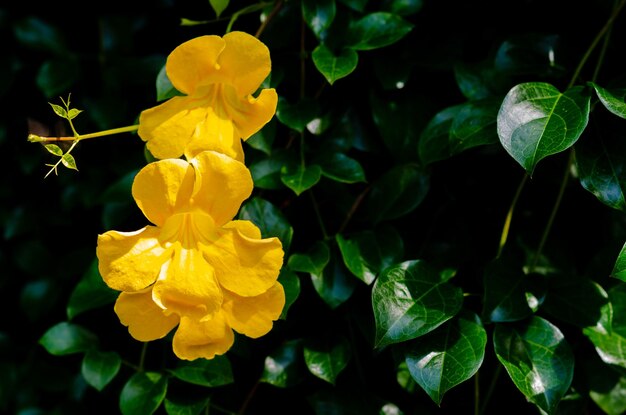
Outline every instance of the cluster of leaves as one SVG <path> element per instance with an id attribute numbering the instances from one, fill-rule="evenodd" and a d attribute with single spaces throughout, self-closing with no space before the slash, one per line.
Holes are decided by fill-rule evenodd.
<path id="1" fill-rule="evenodd" d="M 288 302 L 273 331 L 259 340 L 237 337 L 234 349 L 216 359 L 180 363 L 171 356 L 168 338 L 143 346 L 131 340 L 110 309 L 116 295 L 102 283 L 91 253 L 83 253 L 83 273 L 72 271 L 73 284 L 66 282 L 66 313 L 34 335 L 44 350 L 76 365 L 64 370 L 67 401 L 118 408 L 125 414 L 196 414 L 209 410 L 230 413 L 499 413 L 516 406 L 546 414 L 623 413 L 626 409 L 626 321 L 620 312 L 626 309 L 626 207 L 625 188 L 626 81 L 620 66 L 619 34 L 625 34 L 619 13 L 626 2 L 603 1 L 582 11 L 563 1 L 527 2 L 493 21 L 494 4 L 467 5 L 460 1 L 383 0 L 277 0 L 240 6 L 223 0 L 213 0 L 204 15 L 188 16 L 180 30 L 187 39 L 199 33 L 219 34 L 231 27 L 257 34 L 271 51 L 273 71 L 265 86 L 276 87 L 280 98 L 276 117 L 246 143 L 246 162 L 252 173 L 256 189 L 238 215 L 259 225 L 264 237 L 279 236 L 287 256 L 280 276 Z M 99 199 L 100 222 L 88 229 L 135 228 L 129 189 L 134 174 L 145 160 L 132 159 L 125 170 L 114 170 L 115 179 L 59 175 L 67 183 L 88 181 L 89 188 L 109 187 Z M 0 389 L 0 408 L 47 410 L 30 395 L 14 403 L 1 391 L 18 389 L 22 373 L 8 361 L 0 361 L 7 374 Z M 22 288 L 22 306 L 46 302 L 51 278 L 40 278 Z M 157 102 L 176 94 L 160 63 L 154 74 Z M 5 240 L 17 239 L 10 226 L 18 213 L 3 211 Z M 0 333 L 0 346 L 11 350 L 11 329 Z M 131 121 L 145 105 L 129 111 Z M 0 253 L 0 265 L 12 266 Z M 34 276 L 43 270 L 24 268 Z M 51 409 L 73 411 L 59 404 Z"/>

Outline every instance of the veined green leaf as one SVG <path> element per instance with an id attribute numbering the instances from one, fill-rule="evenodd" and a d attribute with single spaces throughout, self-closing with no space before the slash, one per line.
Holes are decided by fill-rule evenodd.
<path id="1" fill-rule="evenodd" d="M 81 373 L 87 382 L 89 384 L 99 391 L 100 391 L 113 380 L 119 371 L 121 364 L 121 358 L 117 352 L 105 352 L 97 350 L 90 350 L 85 355 L 82 362 Z"/>
<path id="2" fill-rule="evenodd" d="M 413 29 L 414 25 L 398 15 L 387 12 L 375 12 L 366 15 L 352 24 L 350 28 L 350 38 L 347 45 L 353 49 L 358 50 L 369 50 L 379 48 L 393 44 L 408 34 Z"/>
<path id="3" fill-rule="evenodd" d="M 514 384 L 526 397 L 530 401 L 549 414 L 554 414 L 557 406 L 562 398 L 569 388 L 572 381 L 574 368 L 574 357 L 570 347 L 560 330 L 555 326 L 543 318 L 535 316 L 522 322 L 510 323 L 496 323 L 493 339 L 496 356 L 504 366 Z"/>
<path id="4" fill-rule="evenodd" d="M 309 189 L 318 183 L 321 177 L 322 171 L 320 165 L 313 164 L 305 166 L 301 164 L 297 164 L 293 170 L 289 166 L 283 166 L 281 170 L 281 181 L 298 195 Z"/>
<path id="5" fill-rule="evenodd" d="M 389 344 L 401 342 L 416 338 L 432 331 L 457 314 L 461 308 L 463 301 L 462 289 L 442 280 L 438 272 L 421 260 L 411 260 L 385 269 L 375 282 L 372 291 L 372 303 L 376 324 L 376 338 L 375 345 L 379 348 Z"/>
<path id="6" fill-rule="evenodd" d="M 590 96 L 586 94 L 583 87 L 572 87 L 563 94 L 550 84 L 541 82 L 530 82 L 517 85 L 510 90 L 504 99 L 500 108 L 497 119 L 497 131 L 501 143 L 508 153 L 531 175 L 539 161 L 546 157 L 563 151 L 574 145 L 584 130 L 588 122 L 590 106 Z"/>
<path id="7" fill-rule="evenodd" d="M 342 49 L 338 55 L 335 55 L 329 48 L 322 44 L 320 44 L 312 51 L 312 59 L 315 66 L 331 85 L 337 80 L 345 77 L 351 73 L 356 69 L 358 62 L 358 53 L 352 49 L 348 48 Z"/>
<path id="8" fill-rule="evenodd" d="M 67 118 L 68 117 L 66 109 L 59 105 L 50 103 L 49 104 L 52 108 L 55 114 L 62 118 Z"/>
<path id="9" fill-rule="evenodd" d="M 405 362 L 414 380 L 418 383 L 437 405 L 440 405 L 444 395 L 449 390 L 473 376 L 481 366 L 484 358 L 487 335 L 478 316 L 470 312 L 463 312 L 432 332 L 412 342 L 405 354 Z"/>
<path id="10" fill-rule="evenodd" d="M 57 156 L 61 157 L 63 154 L 63 152 L 61 148 L 57 145 L 53 144 L 47 144 L 43 146 L 47 151 Z"/>
<path id="11" fill-rule="evenodd" d="M 153 372 L 138 372 L 131 376 L 122 389 L 119 400 L 119 406 L 123 415 L 149 415 L 155 413 L 163 401 L 167 392 L 168 378 L 161 373 Z"/>
<path id="12" fill-rule="evenodd" d="M 600 101 L 608 111 L 622 118 L 626 118 L 626 88 L 616 89 L 606 89 L 592 82 L 590 84 L 595 90 Z"/>
<path id="13" fill-rule="evenodd" d="M 76 164 L 74 157 L 70 154 L 66 153 L 61 157 L 61 161 L 63 165 L 67 168 L 75 170 L 78 170 Z"/>

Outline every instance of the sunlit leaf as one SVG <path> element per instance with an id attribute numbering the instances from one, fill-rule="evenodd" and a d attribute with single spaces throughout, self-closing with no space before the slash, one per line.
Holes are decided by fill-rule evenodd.
<path id="1" fill-rule="evenodd" d="M 153 372 L 137 372 L 129 378 L 122 390 L 119 399 L 119 406 L 123 415 L 149 415 L 155 413 L 163 401 L 167 392 L 168 378 L 161 373 Z"/>
<path id="2" fill-rule="evenodd" d="M 47 330 L 38 342 L 51 354 L 56 355 L 64 355 L 87 351 L 95 347 L 98 341 L 97 337 L 90 331 L 79 325 L 66 322 L 61 322 Z"/>
<path id="3" fill-rule="evenodd" d="M 334 385 L 337 377 L 346 367 L 351 356 L 351 351 L 349 342 L 342 336 L 325 336 L 322 338 L 309 340 L 304 345 L 304 359 L 307 367 L 312 374 L 321 379 Z"/>
<path id="4" fill-rule="evenodd" d="M 77 170 L 78 170 L 76 164 L 74 157 L 70 154 L 69 153 L 65 153 L 61 158 L 61 163 L 66 167 L 70 169 Z"/>
<path id="5" fill-rule="evenodd" d="M 217 356 L 210 360 L 202 359 L 198 359 L 194 361 L 185 362 L 181 361 L 175 368 L 169 371 L 173 376 L 182 381 L 197 385 L 208 387 L 214 387 L 226 385 L 234 382 L 234 380 L 230 362 L 226 356 Z"/>
<path id="6" fill-rule="evenodd" d="M 590 84 L 595 90 L 600 101 L 608 111 L 622 118 L 626 118 L 626 89 L 622 88 L 620 89 L 606 89 L 593 82 Z"/>
<path id="7" fill-rule="evenodd" d="M 372 291 L 372 305 L 376 322 L 376 338 L 375 345 L 379 348 L 389 344 L 405 341 L 419 337 L 435 329 L 458 313 L 463 303 L 462 289 L 442 280 L 438 272 L 421 260 L 412 260 L 385 269 L 375 282 Z"/>
<path id="8" fill-rule="evenodd" d="M 473 376 L 481 366 L 483 361 L 487 339 L 487 334 L 478 316 L 470 312 L 464 312 L 432 332 L 412 342 L 405 353 L 405 361 L 412 377 L 426 392 L 436 404 L 440 405 L 444 395 L 449 390 Z"/>
<path id="9" fill-rule="evenodd" d="M 539 161 L 546 157 L 563 151 L 574 145 L 587 125 L 590 107 L 590 97 L 583 87 L 573 87 L 562 93 L 556 88 L 550 84 L 541 82 L 530 82 L 516 85 L 509 91 L 501 105 L 497 120 L 497 131 L 501 143 L 509 154 L 531 175 Z"/>
<path id="10" fill-rule="evenodd" d="M 574 368 L 574 357 L 570 347 L 560 330 L 548 321 L 538 316 L 533 316 L 527 320 L 514 323 L 498 323 L 495 328 L 493 339 L 496 356 L 504 366 L 514 384 L 526 397 L 530 401 L 549 414 L 553 414 L 561 399 L 569 388 L 572 381 Z"/>
<path id="11" fill-rule="evenodd" d="M 358 62 L 358 56 L 357 52 L 349 48 L 344 48 L 337 54 L 333 53 L 329 48 L 322 44 L 320 44 L 312 51 L 312 59 L 314 64 L 317 69 L 326 79 L 331 86 L 337 80 L 345 77 L 351 73 L 356 69 Z"/>
<path id="12" fill-rule="evenodd" d="M 63 155 L 63 150 L 58 146 L 54 144 L 47 144 L 43 147 L 50 153 L 60 157 L 61 156 Z"/>
<path id="13" fill-rule="evenodd" d="M 229 3 L 230 0 L 209 0 L 210 4 L 214 11 L 217 17 L 219 18 L 223 11 L 228 7 Z"/>
<path id="14" fill-rule="evenodd" d="M 121 358 L 117 352 L 105 352 L 97 350 L 90 350 L 85 355 L 82 362 L 81 373 L 87 382 L 89 384 L 99 391 L 100 391 L 113 380 L 118 373 L 122 363 Z"/>

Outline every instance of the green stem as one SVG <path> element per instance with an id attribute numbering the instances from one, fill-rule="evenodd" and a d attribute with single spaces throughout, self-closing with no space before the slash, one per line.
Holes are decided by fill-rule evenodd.
<path id="1" fill-rule="evenodd" d="M 70 137 L 44 137 L 33 134 L 28 134 L 28 141 L 33 142 L 38 142 L 45 143 L 63 141 L 81 141 L 85 139 L 93 138 L 111 135 L 128 132 L 132 132 L 138 130 L 139 125 L 133 125 L 131 126 L 121 127 L 97 132 L 80 135 L 80 134 Z"/>
<path id="2" fill-rule="evenodd" d="M 249 403 L 256 392 L 257 389 L 259 385 L 260 381 L 257 381 L 253 386 L 246 397 L 239 411 L 238 412 L 239 415 L 243 415 L 245 412 Z"/>
<path id="3" fill-rule="evenodd" d="M 272 10 L 269 14 L 263 21 L 259 28 L 255 34 L 255 38 L 259 38 L 271 20 L 275 17 L 282 6 L 283 4 L 283 0 L 277 0 Z"/>
<path id="4" fill-rule="evenodd" d="M 145 359 L 148 345 L 148 342 L 144 342 L 142 348 L 139 361 L 138 370 L 139 372 L 143 372 L 144 370 Z"/>
<path id="5" fill-rule="evenodd" d="M 525 173 L 523 178 L 518 187 L 507 214 L 501 235 L 500 241 L 496 258 L 500 257 L 500 256 L 508 238 L 510 227 L 514 210 L 527 180 L 529 175 Z"/>
<path id="6" fill-rule="evenodd" d="M 490 399 L 493 393 L 502 369 L 502 365 L 499 363 L 493 375 L 488 389 L 484 400 L 479 412 L 479 415 L 484 414 Z"/>
<path id="7" fill-rule="evenodd" d="M 318 204 L 312 191 L 312 189 L 309 189 L 308 193 L 309 193 L 313 207 L 315 212 L 316 218 L 320 227 L 324 240 L 328 240 L 330 239 L 323 221 L 321 213 Z"/>

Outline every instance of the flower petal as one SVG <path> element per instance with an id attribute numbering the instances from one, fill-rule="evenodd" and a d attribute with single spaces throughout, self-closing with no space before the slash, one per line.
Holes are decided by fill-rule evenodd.
<path id="1" fill-rule="evenodd" d="M 257 98 L 251 96 L 243 97 L 235 96 L 232 88 L 224 88 L 223 98 L 227 113 L 235 127 L 237 136 L 245 140 L 258 131 L 267 123 L 271 120 L 276 111 L 278 99 L 275 89 L 263 89 Z"/>
<path id="2" fill-rule="evenodd" d="M 174 314 L 166 315 L 163 310 L 153 301 L 151 289 L 146 290 L 138 293 L 121 293 L 116 301 L 114 309 L 122 324 L 128 327 L 129 332 L 134 339 L 145 342 L 162 338 L 168 334 L 179 322 L 179 316 Z"/>
<path id="3" fill-rule="evenodd" d="M 98 268 L 103 279 L 108 286 L 118 291 L 140 291 L 154 283 L 158 277 L 161 267 L 165 261 L 166 249 L 160 245 L 158 238 L 160 230 L 152 226 L 147 226 L 135 232 L 123 232 L 111 231 L 98 235 L 96 253 L 99 261 Z"/>
<path id="4" fill-rule="evenodd" d="M 216 67 L 218 57 L 224 49 L 226 44 L 225 40 L 218 36 L 212 35 L 198 37 L 182 43 L 173 50 L 168 57 L 166 65 L 166 71 L 171 82 L 176 89 L 188 95 L 192 93 L 199 85 L 206 84 L 208 79 L 212 77 L 218 69 Z"/>
<path id="5" fill-rule="evenodd" d="M 147 142 L 147 148 L 153 156 L 159 159 L 177 158 L 183 155 L 185 148 L 196 135 L 198 126 L 205 122 L 207 115 L 207 106 L 205 102 L 187 97 L 176 96 L 159 105 L 142 111 L 140 115 L 138 134 L 142 140 Z"/>
<path id="6" fill-rule="evenodd" d="M 243 97 L 254 92 L 261 84 L 269 74 L 271 70 L 271 62 L 269 48 L 255 37 L 247 33 L 239 31 L 234 31 L 222 36 L 226 46 L 218 58 L 218 63 L 220 66 L 220 71 L 225 80 L 236 88 L 240 97 Z"/>
<path id="7" fill-rule="evenodd" d="M 251 194 L 253 187 L 253 181 L 249 170 L 244 164 L 222 154 L 211 151 L 206 151 L 199 154 L 191 161 L 196 171 L 196 184 L 191 205 L 205 212 L 212 217 L 215 222 L 216 226 L 222 226 L 233 218 L 237 213 L 241 205 Z"/>
<path id="8" fill-rule="evenodd" d="M 223 300 L 223 296 L 212 268 L 205 260 L 199 251 L 192 249 L 185 249 L 177 246 L 172 260 L 164 266 L 158 280 L 153 287 L 153 298 L 158 305 L 171 312 L 198 320 L 209 317 L 220 309 Z"/>
<path id="9" fill-rule="evenodd" d="M 212 150 L 226 155 L 240 162 L 244 162 L 244 154 L 241 142 L 241 138 L 235 130 L 232 120 L 224 116 L 220 116 L 215 113 L 216 108 L 209 106 L 205 108 L 205 119 L 197 124 L 193 138 L 188 143 L 185 148 L 184 153 L 188 161 L 199 153 L 206 150 Z"/>
<path id="10" fill-rule="evenodd" d="M 132 188 L 132 193 L 137 204 L 147 218 L 157 226 L 163 225 L 166 219 L 172 215 L 175 211 L 185 207 L 189 202 L 193 189 L 195 174 L 189 163 L 180 159 L 168 159 L 150 163 L 142 168 L 135 177 Z"/>
<path id="11" fill-rule="evenodd" d="M 173 339 L 173 348 L 174 352 L 180 359 L 189 360 L 193 360 L 199 358 L 212 359 L 216 355 L 220 355 L 226 353 L 234 343 L 234 334 L 221 313 L 217 313 L 211 320 L 201 322 L 187 317 L 183 317 Z"/>
<path id="12" fill-rule="evenodd" d="M 249 237 L 251 224 L 247 221 L 232 221 L 218 231 L 219 237 L 210 245 L 201 245 L 201 249 L 207 262 L 214 268 L 216 277 L 224 288 L 241 296 L 257 296 L 268 290 L 276 281 L 283 262 L 284 254 L 280 240 L 276 238 L 261 239 Z"/>
<path id="13" fill-rule="evenodd" d="M 279 318 L 285 303 L 285 296 L 283 286 L 277 282 L 265 292 L 260 295 L 252 297 L 242 297 L 226 291 L 224 293 L 225 299 L 222 308 L 228 323 L 234 330 L 251 338 L 257 338 L 266 334 L 272 329 L 273 321 Z"/>

